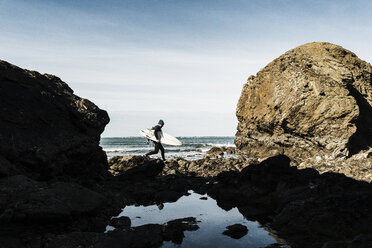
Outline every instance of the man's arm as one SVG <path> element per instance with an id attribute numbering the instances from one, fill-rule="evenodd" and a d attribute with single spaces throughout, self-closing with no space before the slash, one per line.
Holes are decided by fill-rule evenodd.
<path id="1" fill-rule="evenodd" d="M 158 143 L 160 143 L 160 138 L 161 138 L 159 133 L 161 130 L 159 126 L 156 126 L 154 129 L 154 134 L 156 138 Z"/>

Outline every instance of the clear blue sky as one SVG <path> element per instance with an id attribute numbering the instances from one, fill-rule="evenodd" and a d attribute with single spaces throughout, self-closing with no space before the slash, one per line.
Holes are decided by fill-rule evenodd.
<path id="1" fill-rule="evenodd" d="M 161 117 L 166 122 L 165 131 L 178 136 L 235 135 L 237 123 L 235 109 L 242 87 L 249 75 L 254 74 L 272 60 L 291 48 L 311 41 L 326 41 L 338 44 L 354 52 L 368 62 L 372 62 L 372 1 L 283 1 L 197 0 L 99 1 L 95 0 L 69 1 L 44 0 L 0 0 L 0 58 L 21 67 L 59 76 L 80 96 L 91 100 L 110 114 L 111 121 L 102 136 L 137 136 L 139 128 L 150 127 Z"/>

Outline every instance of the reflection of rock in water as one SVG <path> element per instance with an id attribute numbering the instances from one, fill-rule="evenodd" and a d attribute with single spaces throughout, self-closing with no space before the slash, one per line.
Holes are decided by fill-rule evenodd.
<path id="1" fill-rule="evenodd" d="M 239 239 L 246 235 L 248 232 L 248 228 L 246 226 L 239 224 L 235 224 L 226 227 L 227 230 L 226 230 L 221 234 L 229 236 L 235 239 Z"/>
<path id="2" fill-rule="evenodd" d="M 107 236 L 111 237 L 110 244 L 119 245 L 123 245 L 121 240 L 125 240 L 127 245 L 129 245 L 124 247 L 160 247 L 164 241 L 170 241 L 176 244 L 181 244 L 185 236 L 184 233 L 186 231 L 194 231 L 199 229 L 196 219 L 193 217 L 189 217 L 172 220 L 164 224 L 147 224 L 134 227 L 128 229 L 128 223 L 130 226 L 130 219 L 125 216 L 121 216 L 123 217 L 112 218 L 116 221 L 110 221 L 110 225 L 117 227 L 115 230 L 112 230 L 106 233 L 106 237 Z M 121 222 L 119 226 L 117 222 Z"/>
<path id="3" fill-rule="evenodd" d="M 195 218 L 193 217 L 188 217 L 186 218 L 178 219 L 167 222 L 167 223 L 164 227 L 163 236 L 165 241 L 171 241 L 176 244 L 181 244 L 183 240 L 184 236 L 184 231 L 195 231 L 199 229 L 199 227 Z"/>
<path id="4" fill-rule="evenodd" d="M 184 196 L 180 198 L 175 202 L 163 203 L 163 208 L 159 209 L 160 204 L 156 204 L 148 206 L 126 206 L 119 215 L 132 219 L 132 228 L 136 228 L 141 226 L 150 224 L 163 225 L 165 229 L 169 228 L 166 232 L 173 230 L 170 234 L 175 237 L 163 240 L 170 240 L 174 243 L 182 244 L 181 247 L 209 247 L 214 246 L 233 247 L 246 247 L 248 243 L 252 247 L 261 247 L 270 244 L 275 243 L 274 239 L 270 237 L 268 232 L 257 225 L 259 223 L 247 221 L 236 209 L 226 211 L 218 207 L 215 200 L 191 191 L 188 196 Z M 240 229 L 239 226 L 231 225 L 231 236 L 237 238 L 243 238 L 237 242 L 220 234 L 228 224 L 235 224 L 240 223 L 244 224 L 245 231 Z M 197 231 L 184 236 L 183 230 L 197 230 Z M 251 236 L 243 237 L 247 232 L 247 225 L 249 226 L 252 234 Z M 190 226 L 190 222 L 199 226 Z M 135 217 L 141 215 L 140 221 Z M 197 216 L 197 218 L 191 218 L 186 216 Z M 109 226 L 107 230 L 114 230 Z M 168 247 L 166 242 L 164 247 Z M 210 244 L 206 246 L 204 244 Z"/>

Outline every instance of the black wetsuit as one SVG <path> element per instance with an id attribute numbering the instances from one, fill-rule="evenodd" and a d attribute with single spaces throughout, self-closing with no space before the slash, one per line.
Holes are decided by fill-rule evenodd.
<path id="1" fill-rule="evenodd" d="M 160 149 L 161 153 L 162 159 L 165 160 L 165 154 L 164 156 L 165 151 L 164 148 L 160 142 L 153 141 L 155 145 L 155 147 L 154 151 L 152 151 L 146 154 L 146 156 L 153 155 L 153 154 L 157 154 L 159 151 Z M 156 138 L 156 139 L 160 141 L 161 135 L 161 127 L 158 125 L 157 125 L 151 129 L 154 130 L 154 134 Z"/>

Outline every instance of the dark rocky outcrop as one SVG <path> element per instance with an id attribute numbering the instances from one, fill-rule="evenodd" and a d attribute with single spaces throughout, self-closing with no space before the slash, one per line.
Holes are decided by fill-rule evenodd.
<path id="1" fill-rule="evenodd" d="M 107 162 L 106 156 L 99 145 L 100 136 L 109 120 L 107 113 L 88 100 L 79 97 L 73 94 L 73 90 L 59 78 L 55 76 L 22 69 L 4 61 L 0 61 L 0 176 L 22 173 L 35 179 L 47 180 L 60 175 L 65 176 L 94 178 L 103 174 L 107 171 Z"/>
<path id="2" fill-rule="evenodd" d="M 109 223 L 109 225 L 119 229 L 125 229 L 130 228 L 131 224 L 131 221 L 129 217 L 125 216 L 120 216 L 122 217 L 116 217 L 111 219 Z"/>
<path id="3" fill-rule="evenodd" d="M 80 185 L 75 183 L 57 182 L 50 184 L 35 181 L 22 175 L 17 175 L 0 180 L 0 209 L 3 210 L 0 216 L 2 224 L 13 222 L 31 223 L 36 222 L 40 223 L 67 222 L 77 217 L 94 213 L 104 204 L 104 198 L 103 196 Z"/>
<path id="4" fill-rule="evenodd" d="M 75 96 L 68 85 L 55 76 L 22 69 L 0 60 L 0 241 L 1 247 L 42 247 L 48 237 L 48 232 L 63 232 L 81 230 L 99 230 L 106 221 L 103 216 L 109 213 L 102 207 L 107 204 L 107 200 L 97 183 L 103 181 L 109 174 L 106 154 L 99 145 L 100 136 L 109 120 L 107 113 L 88 100 Z M 69 247 L 67 242 L 64 247 Z"/>
<path id="5" fill-rule="evenodd" d="M 152 160 L 148 161 L 145 161 L 141 163 L 136 166 L 124 171 L 125 172 L 117 176 L 116 177 L 117 180 L 125 180 L 129 181 L 133 180 L 138 181 L 149 179 L 152 179 L 161 174 L 164 167 L 164 162 L 160 160 Z"/>
<path id="6" fill-rule="evenodd" d="M 235 141 L 237 148 L 246 153 L 261 158 L 265 158 L 279 154 L 286 154 L 295 162 L 299 162 L 311 157 L 330 160 L 355 154 L 372 146 L 372 68 L 370 64 L 361 60 L 353 53 L 339 46 L 328 43 L 314 42 L 300 46 L 285 53 L 270 63 L 254 76 L 250 76 L 241 93 L 236 112 L 239 123 Z"/>

